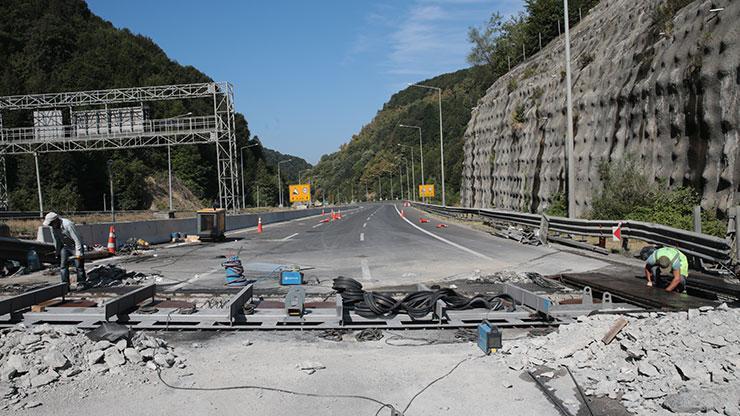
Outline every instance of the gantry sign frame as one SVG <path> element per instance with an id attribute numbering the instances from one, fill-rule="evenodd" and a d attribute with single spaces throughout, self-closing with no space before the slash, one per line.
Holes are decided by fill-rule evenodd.
<path id="1" fill-rule="evenodd" d="M 227 82 L 204 83 L 111 89 L 103 90 L 6 96 L 0 97 L 0 209 L 7 209 L 9 204 L 5 160 L 5 156 L 57 152 L 107 150 L 155 147 L 173 145 L 196 144 L 215 144 L 220 205 L 234 212 L 238 207 L 238 170 L 236 166 L 236 148 L 234 98 L 233 86 Z M 61 126 L 52 134 L 39 134 L 38 127 L 2 128 L 2 112 L 29 110 L 59 110 L 72 112 L 76 110 L 95 107 L 107 109 L 109 105 L 116 106 L 127 103 L 141 105 L 148 102 L 211 98 L 213 102 L 213 114 L 144 121 L 141 128 L 130 131 L 109 131 L 97 134 L 81 134 L 73 123 Z"/>

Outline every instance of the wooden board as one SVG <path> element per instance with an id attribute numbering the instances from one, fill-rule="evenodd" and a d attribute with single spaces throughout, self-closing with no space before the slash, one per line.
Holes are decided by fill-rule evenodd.
<path id="1" fill-rule="evenodd" d="M 596 292 L 609 292 L 614 296 L 625 300 L 630 303 L 646 307 L 671 309 L 672 310 L 684 310 L 706 306 L 716 306 L 718 302 L 684 294 L 670 292 L 660 289 L 647 286 L 645 282 L 635 279 L 629 275 L 613 275 L 602 273 L 567 273 L 561 275 L 561 281 L 579 287 L 589 286 Z"/>

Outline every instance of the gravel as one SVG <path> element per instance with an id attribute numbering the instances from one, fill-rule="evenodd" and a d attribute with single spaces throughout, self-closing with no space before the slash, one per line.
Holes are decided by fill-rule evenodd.
<path id="1" fill-rule="evenodd" d="M 140 333 L 135 334 L 130 340 L 120 340 L 114 344 L 105 340 L 96 342 L 92 341 L 82 332 L 73 327 L 57 327 L 46 324 L 30 327 L 20 324 L 13 327 L 0 330 L 0 410 L 16 410 L 41 406 L 43 402 L 44 392 L 56 384 L 93 379 L 109 373 L 114 377 L 122 376 L 123 372 L 134 374 L 157 370 L 161 367 L 171 367 L 176 364 L 180 368 L 186 367 L 185 359 L 163 340 Z M 153 352 L 156 348 L 156 354 L 144 354 L 145 349 Z"/>
<path id="2" fill-rule="evenodd" d="M 705 412 L 730 415 L 740 414 L 740 325 L 740 311 L 722 306 L 715 309 L 706 307 L 688 312 L 631 314 L 624 317 L 629 323 L 609 345 L 604 345 L 601 340 L 619 316 L 599 315 L 581 318 L 577 323 L 561 326 L 558 330 L 543 337 L 506 343 L 498 357 L 513 369 L 559 368 L 564 365 L 571 369 L 587 396 L 618 398 L 628 411 L 641 415 Z"/>

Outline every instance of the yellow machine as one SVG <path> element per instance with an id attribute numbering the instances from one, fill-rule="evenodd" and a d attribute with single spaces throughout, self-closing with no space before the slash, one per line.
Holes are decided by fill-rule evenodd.
<path id="1" fill-rule="evenodd" d="M 196 212 L 197 216 L 197 234 L 202 241 L 219 241 L 224 239 L 226 213 L 225 209 L 215 208 L 217 209 L 208 208 L 199 210 Z"/>

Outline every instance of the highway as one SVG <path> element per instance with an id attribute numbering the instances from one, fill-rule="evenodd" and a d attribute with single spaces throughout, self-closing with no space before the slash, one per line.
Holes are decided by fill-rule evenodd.
<path id="1" fill-rule="evenodd" d="M 355 278 L 368 288 L 452 280 L 504 270 L 531 271 L 547 274 L 587 271 L 605 267 L 607 263 L 550 248 L 523 245 L 511 240 L 501 239 L 461 224 L 449 223 L 398 203 L 361 204 L 356 208 L 342 213 L 342 219 L 326 222 L 320 222 L 330 216 L 308 218 L 278 224 L 265 224 L 263 234 L 253 228 L 227 233 L 227 242 L 172 246 L 157 250 L 156 256 L 143 256 L 115 259 L 116 263 L 129 270 L 160 273 L 170 283 L 165 290 L 195 291 L 224 288 L 224 272 L 221 264 L 228 256 L 237 255 L 242 260 L 247 278 L 254 279 L 257 290 L 277 287 L 277 270 L 296 264 L 304 271 L 309 291 L 329 292 L 332 278 L 343 276 Z M 431 219 L 429 223 L 420 223 L 421 216 Z M 447 227 L 437 228 L 443 222 Z"/>

